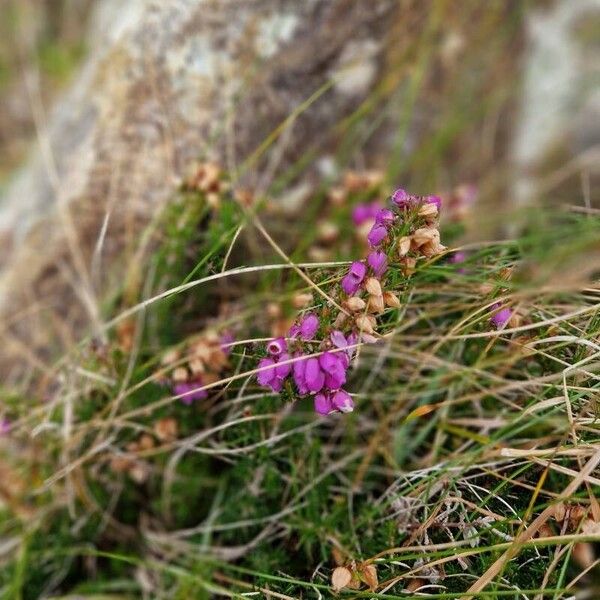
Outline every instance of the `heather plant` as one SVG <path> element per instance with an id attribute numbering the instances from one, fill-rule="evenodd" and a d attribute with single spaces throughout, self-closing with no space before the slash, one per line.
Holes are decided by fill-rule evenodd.
<path id="1" fill-rule="evenodd" d="M 197 598 L 258 592 L 296 598 L 309 595 L 396 598 L 417 592 L 431 598 L 528 596 L 566 598 L 584 582 L 594 582 L 593 541 L 597 539 L 598 442 L 594 398 L 597 388 L 598 291 L 593 283 L 552 285 L 552 273 L 571 259 L 564 252 L 575 239 L 579 250 L 598 243 L 597 217 L 568 210 L 546 215 L 557 222 L 551 233 L 532 224 L 519 240 L 455 246 L 460 221 L 456 193 L 418 197 L 398 189 L 386 201 L 382 178 L 370 173 L 349 173 L 327 190 L 312 247 L 319 247 L 319 261 L 305 262 L 304 254 L 278 263 L 260 253 L 253 265 L 245 261 L 254 239 L 239 236 L 261 210 L 270 215 L 268 245 L 279 258 L 293 251 L 297 240 L 279 246 L 276 205 L 237 187 L 217 164 L 196 168 L 156 227 L 146 297 L 133 303 L 131 285 L 111 303 L 107 342 L 90 338 L 59 364 L 43 401 L 30 412 L 21 397 L 8 397 L 1 430 L 5 506 L 1 529 L 7 549 L 0 580 L 4 597 L 40 597 L 63 589 L 81 596 L 106 595 Z M 297 230 L 300 239 L 316 231 L 311 220 Z M 548 257 L 548 248 L 559 240 L 562 252 Z M 544 272 L 549 258 L 555 270 Z"/>
<path id="2" fill-rule="evenodd" d="M 353 261 L 341 281 L 336 276 L 326 290 L 317 286 L 320 301 L 298 319 L 284 336 L 271 341 L 266 346 L 268 356 L 259 361 L 257 379 L 258 383 L 280 393 L 285 385 L 298 396 L 313 395 L 315 412 L 325 415 L 335 411 L 350 412 L 355 408 L 352 397 L 343 387 L 347 380 L 347 373 L 357 348 L 363 343 L 376 343 L 381 334 L 377 326 L 377 315 L 384 315 L 386 309 L 397 310 L 401 308 L 400 300 L 393 290 L 386 289 L 386 273 L 390 264 L 395 263 L 401 270 L 407 281 L 416 266 L 418 258 L 433 258 L 446 250 L 441 244 L 437 221 L 442 199 L 438 196 L 417 197 L 400 188 L 391 195 L 388 207 L 380 208 L 378 202 L 362 203 L 353 208 L 352 217 L 355 225 L 373 222 L 366 238 L 370 250 L 365 260 Z"/>

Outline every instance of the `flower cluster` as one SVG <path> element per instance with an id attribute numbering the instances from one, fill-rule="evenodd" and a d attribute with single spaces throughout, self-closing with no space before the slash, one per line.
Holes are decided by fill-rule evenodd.
<path id="1" fill-rule="evenodd" d="M 226 181 L 224 173 L 219 164 L 212 162 L 204 162 L 197 165 L 188 177 L 183 181 L 183 189 L 190 191 L 198 191 L 204 193 L 208 206 L 214 209 L 218 208 L 221 202 L 223 194 L 229 190 L 230 184 Z"/>
<path id="2" fill-rule="evenodd" d="M 495 303 L 492 307 L 493 314 L 490 319 L 490 323 L 498 329 L 504 328 L 511 318 L 513 313 L 512 314 L 512 310 L 506 307 L 502 307 L 500 303 Z"/>
<path id="3" fill-rule="evenodd" d="M 200 336 L 188 341 L 184 349 L 172 349 L 163 356 L 162 363 L 170 372 L 167 383 L 172 389 L 174 394 L 181 397 L 181 401 L 186 404 L 191 404 L 196 400 L 205 399 L 208 395 L 207 391 L 201 387 L 216 382 L 228 365 L 228 358 L 229 350 L 227 344 L 230 340 L 229 337 L 223 336 L 219 337 L 214 331 L 207 331 Z"/>
<path id="4" fill-rule="evenodd" d="M 286 378 L 291 375 L 299 395 L 314 394 L 315 410 L 321 414 L 327 414 L 336 410 L 348 412 L 353 410 L 353 403 L 349 394 L 341 388 L 346 383 L 347 373 L 353 353 L 353 346 L 358 339 L 355 335 L 345 336 L 340 330 L 334 330 L 330 333 L 329 338 L 321 343 L 323 351 L 315 356 L 312 347 L 316 335 L 320 327 L 320 321 L 314 313 L 308 313 L 288 331 L 288 340 L 282 337 L 273 340 L 267 344 L 268 357 L 261 360 L 258 366 L 260 370 L 257 377 L 259 383 L 278 392 L 282 390 Z"/>
<path id="5" fill-rule="evenodd" d="M 353 262 L 338 284 L 328 294 L 342 310 L 332 319 L 329 306 L 322 306 L 321 310 L 306 313 L 289 328 L 286 335 L 274 339 L 266 345 L 267 356 L 261 359 L 258 365 L 257 379 L 259 384 L 280 393 L 286 386 L 301 396 L 313 395 L 315 412 L 325 415 L 335 411 L 350 412 L 354 407 L 352 398 L 344 387 L 356 347 L 360 342 L 371 343 L 377 340 L 376 317 L 388 308 L 395 309 L 400 307 L 400 300 L 394 292 L 384 289 L 389 264 L 399 265 L 406 276 L 411 274 L 419 257 L 431 257 L 443 251 L 437 226 L 437 219 L 442 200 L 437 196 L 416 197 L 400 189 L 391 196 L 388 207 L 383 207 L 375 202 L 355 208 L 352 219 L 357 226 L 369 221 L 371 225 L 366 235 L 369 251 L 365 259 Z"/>

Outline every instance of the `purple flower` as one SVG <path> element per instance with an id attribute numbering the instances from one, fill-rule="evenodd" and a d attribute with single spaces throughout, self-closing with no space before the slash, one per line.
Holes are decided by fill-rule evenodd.
<path id="1" fill-rule="evenodd" d="M 348 412 L 352 412 L 354 408 L 354 404 L 350 395 L 343 390 L 339 390 L 333 393 L 323 392 L 315 395 L 314 402 L 314 407 L 316 412 L 321 415 L 327 415 L 337 411 L 346 413 Z"/>
<path id="2" fill-rule="evenodd" d="M 306 360 L 304 375 L 306 386 L 309 392 L 319 392 L 323 387 L 325 383 L 325 374 L 321 369 L 318 359 L 313 357 Z"/>
<path id="3" fill-rule="evenodd" d="M 331 399 L 331 402 L 334 408 L 340 411 L 346 413 L 354 411 L 354 405 L 353 401 L 351 397 L 345 390 L 339 390 L 334 393 Z"/>
<path id="4" fill-rule="evenodd" d="M 207 390 L 201 389 L 197 389 L 202 387 L 202 383 L 200 379 L 192 382 L 180 382 L 175 384 L 173 389 L 175 396 L 184 396 L 180 398 L 181 402 L 187 405 L 191 405 L 196 400 L 205 399 L 208 395 Z"/>
<path id="5" fill-rule="evenodd" d="M 347 340 L 347 346 L 354 346 L 358 343 L 359 339 L 359 335 L 355 332 L 353 332 L 348 335 Z M 349 359 L 352 359 L 356 350 L 356 348 L 352 347 L 346 350 L 347 356 L 348 354 Z"/>
<path id="6" fill-rule="evenodd" d="M 305 374 L 306 366 L 307 359 L 303 358 L 299 360 L 296 360 L 293 364 L 293 378 L 299 393 L 299 394 L 303 395 L 308 393 L 308 388 L 306 382 Z M 303 355 L 297 355 L 297 359 L 298 358 Z"/>
<path id="7" fill-rule="evenodd" d="M 4 417 L 0 419 L 0 435 L 7 435 L 10 431 L 12 426 L 11 422 L 8 418 Z"/>
<path id="8" fill-rule="evenodd" d="M 267 352 L 273 356 L 279 356 L 287 350 L 287 345 L 285 340 L 282 336 L 271 341 L 267 345 Z"/>
<path id="9" fill-rule="evenodd" d="M 352 219 L 355 225 L 359 226 L 368 221 L 375 218 L 376 214 L 381 208 L 380 202 L 375 201 L 369 204 L 365 203 L 358 204 L 354 207 L 352 211 Z"/>
<path id="10" fill-rule="evenodd" d="M 290 356 L 286 351 L 280 355 L 269 358 L 264 358 L 259 361 L 258 368 L 261 369 L 257 374 L 257 381 L 262 386 L 269 387 L 274 391 L 279 392 L 283 387 L 283 383 L 285 379 L 292 371 L 292 363 L 284 364 L 278 364 L 281 362 L 290 361 Z"/>
<path id="11" fill-rule="evenodd" d="M 292 369 L 292 363 L 290 362 L 286 364 L 278 364 L 281 363 L 285 363 L 291 359 L 290 355 L 287 353 L 282 353 L 277 360 L 275 369 L 276 375 L 279 379 L 284 379 L 291 373 Z"/>
<path id="12" fill-rule="evenodd" d="M 369 254 L 367 258 L 367 262 L 373 271 L 375 277 L 380 278 L 384 274 L 387 269 L 387 256 L 383 251 L 374 250 Z"/>
<path id="13" fill-rule="evenodd" d="M 356 344 L 358 338 L 356 334 L 352 333 L 346 338 L 341 331 L 334 330 L 330 335 L 330 339 L 335 347 L 346 350 L 342 353 L 335 353 L 342 357 L 346 369 L 348 368 L 350 360 L 354 353 L 355 349 L 347 347 Z"/>
<path id="14" fill-rule="evenodd" d="M 394 204 L 400 208 L 404 208 L 410 204 L 411 201 L 411 197 L 404 189 L 400 188 L 396 189 L 392 195 L 391 199 Z"/>
<path id="15" fill-rule="evenodd" d="M 320 393 L 315 395 L 314 402 L 314 408 L 317 413 L 321 415 L 327 415 L 334 412 L 333 404 L 328 394 Z"/>
<path id="16" fill-rule="evenodd" d="M 375 223 L 367 236 L 367 240 L 371 246 L 377 246 L 386 238 L 387 234 L 387 230 L 385 226 L 380 224 Z"/>
<path id="17" fill-rule="evenodd" d="M 458 252 L 453 253 L 449 259 L 449 262 L 453 264 L 463 263 L 466 259 L 466 253 L 462 251 L 456 251 Z"/>
<path id="18" fill-rule="evenodd" d="M 512 310 L 506 307 L 500 309 L 490 318 L 490 322 L 496 329 L 500 329 L 504 327 L 510 319 L 512 315 Z M 493 310 L 498 309 L 501 305 L 497 303 L 490 308 Z"/>
<path id="19" fill-rule="evenodd" d="M 352 211 L 352 219 L 355 225 L 359 226 L 360 225 L 372 218 L 372 211 L 371 206 L 367 204 L 361 203 L 354 207 Z"/>
<path id="20" fill-rule="evenodd" d="M 330 335 L 330 339 L 334 346 L 338 348 L 345 348 L 347 345 L 347 340 L 345 336 L 342 332 L 338 330 L 333 330 Z"/>
<path id="21" fill-rule="evenodd" d="M 313 339 L 319 327 L 319 320 L 317 316 L 312 313 L 308 313 L 302 320 L 300 324 L 300 336 L 303 340 L 308 341 Z"/>
<path id="22" fill-rule="evenodd" d="M 324 352 L 319 358 L 319 365 L 325 374 L 325 385 L 328 389 L 333 390 L 339 389 L 346 381 L 346 372 L 347 364 L 342 357 L 341 353 Z"/>
<path id="23" fill-rule="evenodd" d="M 375 218 L 376 224 L 382 225 L 386 227 L 390 225 L 395 220 L 395 216 L 393 212 L 389 209 L 383 208 L 376 212 Z"/>
<path id="24" fill-rule="evenodd" d="M 341 285 L 344 291 L 349 295 L 353 295 L 359 288 L 366 274 L 367 268 L 361 261 L 356 261 L 351 264 L 348 274 L 342 279 Z"/>
<path id="25" fill-rule="evenodd" d="M 437 207 L 438 211 L 441 209 L 442 200 L 440 196 L 434 195 L 430 195 L 425 197 L 425 203 L 429 203 L 433 204 Z"/>
<path id="26" fill-rule="evenodd" d="M 458 251 L 453 254 L 449 259 L 449 264 L 458 264 L 463 263 L 466 259 L 466 252 Z M 468 271 L 462 267 L 457 269 L 457 273 L 464 274 Z"/>
<path id="27" fill-rule="evenodd" d="M 228 356 L 231 352 L 231 346 L 235 339 L 235 338 L 231 332 L 225 332 L 221 335 L 220 342 L 221 346 L 221 350 Z"/>

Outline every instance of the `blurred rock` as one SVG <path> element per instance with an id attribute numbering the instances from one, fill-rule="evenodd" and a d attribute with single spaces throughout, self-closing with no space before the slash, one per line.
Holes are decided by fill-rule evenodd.
<path id="1" fill-rule="evenodd" d="M 561 183 L 560 172 L 554 177 L 551 172 L 562 168 L 573 159 L 572 168 L 564 170 L 564 177 L 577 176 L 583 170 L 600 181 L 600 34 L 600 0 L 558 0 L 545 7 L 539 8 L 529 14 L 527 20 L 527 45 L 525 55 L 525 72 L 520 111 L 520 118 L 515 131 L 513 154 L 517 170 L 513 194 L 517 203 L 526 204 L 532 201 L 538 193 Z M 581 186 L 575 191 L 571 185 L 571 204 L 581 204 Z M 596 189 L 596 200 L 600 199 Z"/>
<path id="2" fill-rule="evenodd" d="M 226 1 L 193 0 L 129 1 L 104 0 L 96 4 L 91 20 L 88 56 L 72 86 L 48 116 L 34 103 L 41 126 L 39 146 L 0 199 L 0 315 L 11 320 L 4 356 L 17 352 L 21 359 L 13 380 L 39 350 L 49 351 L 59 338 L 57 329 L 100 327 L 98 295 L 123 278 L 125 267 L 138 249 L 136 236 L 174 192 L 175 184 L 196 157 L 226 160 L 236 166 L 312 93 L 329 86 L 332 75 L 347 65 L 357 48 L 369 48 L 369 67 L 353 75 L 363 89 L 373 79 L 383 62 L 375 43 L 391 25 L 390 17 L 398 7 L 393 0 L 376 0 L 367 7 L 359 0 L 280 0 Z M 282 168 L 302 154 L 312 139 L 326 145 L 336 123 L 357 108 L 363 96 L 348 92 L 349 81 L 328 92 L 327 101 L 316 103 L 300 114 L 278 148 L 278 166 Z M 260 160 L 251 172 L 260 173 Z M 35 78 L 29 81 L 35 97 Z M 49 327 L 49 313 L 57 328 Z"/>

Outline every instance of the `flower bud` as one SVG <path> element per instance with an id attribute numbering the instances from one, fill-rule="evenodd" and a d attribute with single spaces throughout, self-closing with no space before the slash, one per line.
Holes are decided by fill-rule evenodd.
<path id="1" fill-rule="evenodd" d="M 401 262 L 402 268 L 405 276 L 410 276 L 415 271 L 416 263 L 416 259 L 412 257 L 404 257 Z"/>
<path id="2" fill-rule="evenodd" d="M 383 300 L 386 306 L 393 308 L 399 308 L 401 305 L 400 301 L 397 295 L 391 292 L 387 291 L 383 293 Z"/>
<path id="3" fill-rule="evenodd" d="M 382 296 L 382 291 L 380 281 L 373 277 L 368 277 L 365 282 L 365 288 L 368 293 L 373 296 Z"/>
<path id="4" fill-rule="evenodd" d="M 369 312 L 376 313 L 382 313 L 385 309 L 384 301 L 382 295 L 370 295 L 368 302 L 368 308 Z"/>
<path id="5" fill-rule="evenodd" d="M 411 244 L 411 239 L 407 236 L 403 236 L 398 243 L 398 253 L 400 258 L 403 258 L 409 252 Z"/>
<path id="6" fill-rule="evenodd" d="M 372 325 L 371 320 L 368 315 L 360 315 L 356 317 L 355 321 L 360 330 L 370 334 L 375 333 Z"/>
<path id="7" fill-rule="evenodd" d="M 437 241 L 439 243 L 440 238 L 439 233 L 436 229 L 428 227 L 424 227 L 416 230 L 411 238 L 413 242 L 417 248 L 429 242 Z"/>
<path id="8" fill-rule="evenodd" d="M 336 318 L 333 323 L 334 327 L 339 328 L 343 327 L 348 318 L 348 317 L 345 313 L 341 312 L 339 312 Z"/>
<path id="9" fill-rule="evenodd" d="M 180 368 L 175 369 L 172 374 L 172 380 L 177 382 L 186 381 L 188 378 L 188 373 L 186 369 L 182 367 L 178 367 Z"/>
<path id="10" fill-rule="evenodd" d="M 360 297 L 356 296 L 352 296 L 347 300 L 345 304 L 349 311 L 353 312 L 357 312 L 363 310 L 367 304 Z"/>
<path id="11" fill-rule="evenodd" d="M 435 217 L 438 213 L 438 209 L 435 203 L 426 203 L 421 206 L 418 212 L 418 215 L 425 218 L 430 217 Z"/>

